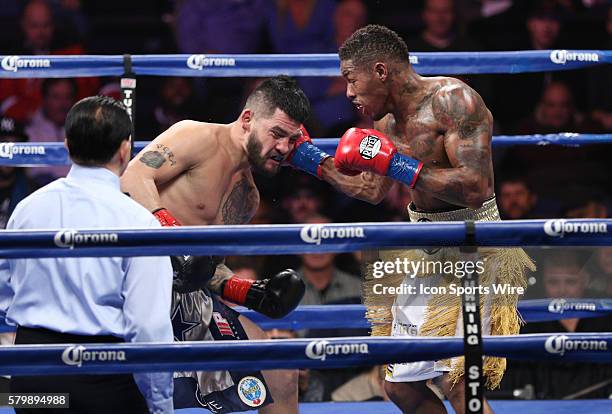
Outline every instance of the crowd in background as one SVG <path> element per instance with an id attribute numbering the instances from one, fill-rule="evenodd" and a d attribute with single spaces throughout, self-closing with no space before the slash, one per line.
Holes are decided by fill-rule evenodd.
<path id="1" fill-rule="evenodd" d="M 411 52 L 567 49 L 609 49 L 612 45 L 612 8 L 606 0 L 430 0 L 403 2 L 356 0 L 156 0 L 88 2 L 77 0 L 3 0 L 0 10 L 0 55 L 203 53 L 333 53 L 352 32 L 368 23 L 383 24 L 397 31 L 405 40 Z M 611 207 L 610 164 L 612 144 L 566 148 L 555 146 L 517 146 L 494 150 L 496 192 L 502 217 L 509 220 L 556 217 L 577 218 L 610 218 Z M 495 134 L 604 133 L 612 132 L 612 79 L 609 66 L 602 65 L 583 70 L 518 74 L 463 76 L 459 77 L 480 93 L 495 117 Z M 275 178 L 256 177 L 262 202 L 253 223 L 314 223 L 367 221 L 406 221 L 410 195 L 405 187 L 395 186 L 381 205 L 373 206 L 341 195 L 326 184 L 287 167 Z M 221 123 L 234 121 L 257 78 L 179 78 L 139 77 L 135 140 L 149 140 L 179 120 L 188 119 Z M 64 141 L 64 119 L 71 106 L 82 97 L 99 94 L 119 97 L 118 79 L 114 78 L 0 79 L 0 141 Z M 303 304 L 360 303 L 359 255 L 318 254 L 290 257 L 228 258 L 228 264 L 244 277 L 259 278 L 290 265 L 297 268 L 308 285 Z M 540 266 L 531 293 L 533 297 L 612 297 L 612 249 L 602 249 L 593 254 L 570 250 L 533 252 Z M 612 378 L 610 369 L 587 365 L 512 365 L 501 392 L 519 389 L 543 398 L 560 398 Z M 339 77 L 301 77 L 298 82 L 311 101 L 312 114 L 306 125 L 312 137 L 339 137 L 349 126 L 370 126 L 345 97 L 345 81 Z M 301 401 L 384 398 L 379 369 L 368 369 L 353 379 L 348 371 L 302 372 L 300 379 Z M 4 227 L 16 203 L 38 187 L 66 174 L 67 167 L 14 168 L 0 165 L 0 227 Z M 610 330 L 610 318 L 526 325 L 525 332 L 573 332 Z M 320 336 L 321 332 L 272 331 L 270 337 Z M 606 397 L 612 394 L 610 383 L 580 397 Z"/>

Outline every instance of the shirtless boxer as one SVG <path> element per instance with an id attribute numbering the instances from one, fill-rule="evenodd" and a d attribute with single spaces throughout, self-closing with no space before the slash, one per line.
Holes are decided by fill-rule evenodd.
<path id="1" fill-rule="evenodd" d="M 303 169 L 327 181 L 346 194 L 373 203 L 381 202 L 395 180 L 410 187 L 412 202 L 409 207 L 410 221 L 500 220 L 495 201 L 491 148 L 493 118 L 480 96 L 466 84 L 457 79 L 446 77 L 421 77 L 412 69 L 406 44 L 396 33 L 382 26 L 370 25 L 355 32 L 340 48 L 341 73 L 347 82 L 347 96 L 361 112 L 374 120 L 376 130 L 351 128 L 341 138 L 334 159 L 319 150 L 305 136 L 296 143 L 295 153 L 316 153 L 309 158 L 316 164 Z M 438 360 L 391 365 L 387 372 L 385 389 L 392 400 L 405 413 L 446 413 L 445 407 L 426 383 L 432 378 L 450 401 L 457 414 L 464 412 L 464 386 L 462 366 L 441 367 Z M 446 329 L 445 324 L 452 327 L 451 336 L 461 326 L 458 322 L 460 299 L 453 306 L 452 323 L 446 324 L 447 316 L 440 313 L 444 306 L 438 306 L 436 318 L 426 319 L 427 303 L 411 303 L 412 298 L 397 296 L 392 312 L 392 335 L 435 335 Z M 518 297 L 501 299 L 510 306 L 500 306 L 503 316 L 495 320 L 503 322 L 483 328 L 485 334 L 518 334 L 519 322 L 515 307 Z M 521 249 L 509 253 L 498 249 L 492 252 L 492 256 L 511 254 L 512 267 L 506 272 L 514 283 L 524 284 L 524 269 L 533 265 Z M 501 379 L 506 362 L 492 359 L 484 370 L 489 386 L 496 386 Z M 485 404 L 484 413 L 491 413 L 489 405 Z M 490 277 L 495 278 L 498 272 L 490 271 Z"/>
<path id="2" fill-rule="evenodd" d="M 295 140 L 301 136 L 300 127 L 309 114 L 309 104 L 305 95 L 290 77 L 279 76 L 263 81 L 250 95 L 238 119 L 228 125 L 186 121 L 178 122 L 155 139 L 132 160 L 121 179 L 122 189 L 156 215 L 163 225 L 196 225 L 243 224 L 249 222 L 258 208 L 259 194 L 254 182 L 251 169 L 270 175 L 276 174 L 294 146 Z M 219 301 L 219 297 L 251 308 L 271 317 L 281 317 L 295 308 L 303 296 L 305 286 L 294 271 L 286 270 L 269 279 L 255 282 L 237 278 L 223 263 L 217 265 L 215 258 L 173 257 L 174 268 L 187 269 L 174 284 L 172 317 L 176 340 L 207 340 L 266 339 L 264 332 L 247 319 Z M 297 413 L 297 372 L 291 371 L 249 372 L 246 366 L 244 372 L 187 372 L 175 374 L 175 408 L 202 406 L 216 414 L 259 408 L 262 413 Z M 213 277 L 208 271 L 211 266 L 216 269 Z"/>

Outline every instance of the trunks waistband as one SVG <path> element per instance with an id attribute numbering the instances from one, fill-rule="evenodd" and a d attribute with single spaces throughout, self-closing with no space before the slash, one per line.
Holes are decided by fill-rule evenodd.
<path id="1" fill-rule="evenodd" d="M 437 221 L 462 221 L 466 220 L 481 221 L 500 221 L 500 217 L 496 202 L 495 195 L 493 197 L 485 201 L 482 206 L 477 209 L 466 208 L 445 212 L 428 212 L 416 211 L 414 204 L 410 203 L 408 207 L 408 211 L 411 222 L 428 221 L 436 222 Z"/>

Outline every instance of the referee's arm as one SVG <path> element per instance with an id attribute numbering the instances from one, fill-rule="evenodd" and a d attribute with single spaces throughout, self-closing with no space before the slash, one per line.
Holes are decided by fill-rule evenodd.
<path id="1" fill-rule="evenodd" d="M 125 259 L 127 265 L 125 281 L 123 286 L 124 308 L 124 314 L 126 321 L 126 329 L 125 340 L 131 342 L 173 342 L 173 332 L 170 317 L 172 278 L 172 270 L 169 257 L 163 257 L 135 257 Z M 173 413 L 173 407 L 172 393 L 173 389 L 173 375 L 170 371 L 161 373 L 144 373 L 134 374 L 135 381 L 147 402 L 151 413 Z"/>

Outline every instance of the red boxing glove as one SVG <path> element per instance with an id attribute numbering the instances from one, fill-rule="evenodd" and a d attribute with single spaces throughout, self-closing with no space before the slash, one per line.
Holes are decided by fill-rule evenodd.
<path id="1" fill-rule="evenodd" d="M 152 213 L 158 220 L 162 226 L 181 226 L 181 224 L 166 208 L 160 208 L 153 211 Z"/>
<path id="2" fill-rule="evenodd" d="M 369 171 L 383 176 L 387 175 L 390 163 L 397 150 L 394 144 L 384 135 L 380 132 L 373 129 L 350 128 L 340 139 L 336 152 L 334 163 L 336 168 L 342 173 L 346 175 L 356 175 L 363 171 Z"/>

